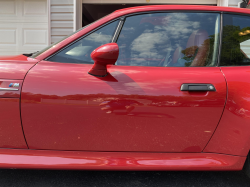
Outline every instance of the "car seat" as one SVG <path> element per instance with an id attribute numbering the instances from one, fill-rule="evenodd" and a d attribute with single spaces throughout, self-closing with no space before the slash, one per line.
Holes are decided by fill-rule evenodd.
<path id="1" fill-rule="evenodd" d="M 197 67 L 203 66 L 205 65 L 208 55 L 209 55 L 210 41 L 208 34 L 205 30 L 196 30 L 198 31 L 194 31 L 189 38 L 187 43 L 186 48 L 184 51 L 185 56 L 189 58 L 193 57 L 194 58 L 190 66 L 199 66 Z"/>
<path id="2" fill-rule="evenodd" d="M 192 33 L 189 38 L 186 47 L 186 49 L 183 49 L 183 47 L 179 46 L 176 48 L 173 54 L 172 61 L 169 66 L 177 67 L 180 66 L 184 66 L 184 64 L 177 64 L 181 58 L 182 60 L 184 56 L 191 59 L 192 58 L 194 58 L 190 66 L 204 66 L 206 62 L 209 52 L 210 44 L 210 40 L 208 36 L 208 33 L 204 30 L 197 30 Z"/>

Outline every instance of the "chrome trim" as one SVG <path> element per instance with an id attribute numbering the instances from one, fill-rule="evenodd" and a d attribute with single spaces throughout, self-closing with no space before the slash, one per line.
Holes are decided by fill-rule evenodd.
<path id="1" fill-rule="evenodd" d="M 124 24 L 125 20 L 125 18 L 123 17 L 121 18 L 116 30 L 114 35 L 113 36 L 111 43 L 117 43 L 118 38 Z"/>
<path id="2" fill-rule="evenodd" d="M 219 45 L 218 56 L 217 63 L 217 67 L 220 67 L 221 56 L 222 46 L 223 32 L 223 20 L 224 22 L 223 18 L 224 20 L 223 12 L 221 12 L 220 19 L 221 23 L 220 21 L 220 38 Z"/>
<path id="3" fill-rule="evenodd" d="M 20 89 L 14 88 L 0 88 L 0 91 L 18 91 Z"/>

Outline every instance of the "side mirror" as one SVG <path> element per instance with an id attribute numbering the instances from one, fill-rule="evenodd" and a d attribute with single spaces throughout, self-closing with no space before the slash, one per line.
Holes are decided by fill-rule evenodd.
<path id="1" fill-rule="evenodd" d="M 94 61 L 94 65 L 93 65 L 92 69 L 90 69 L 88 73 L 95 76 L 102 77 L 106 76 L 107 74 L 107 67 L 105 67 L 109 64 L 113 64 L 117 61 L 119 54 L 119 48 L 117 44 L 115 43 L 108 43 L 97 48 L 91 53 L 91 57 Z"/>

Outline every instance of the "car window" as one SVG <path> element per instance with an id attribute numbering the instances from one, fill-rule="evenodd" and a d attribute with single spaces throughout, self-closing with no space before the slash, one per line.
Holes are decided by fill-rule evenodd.
<path id="1" fill-rule="evenodd" d="M 235 15 L 225 14 L 223 17 L 223 28 L 222 47 L 220 65 L 223 66 L 239 66 L 250 65 L 250 17 L 248 16 Z"/>
<path id="2" fill-rule="evenodd" d="M 93 50 L 100 46 L 111 42 L 112 39 L 117 26 L 119 21 L 115 21 L 107 25 L 92 33 L 76 42 L 48 59 L 49 61 L 67 63 L 75 63 L 88 64 L 92 64 L 95 62 L 91 59 L 90 55 Z"/>
<path id="3" fill-rule="evenodd" d="M 155 13 L 151 14 L 145 14 L 127 17 L 119 36 L 117 43 L 120 51 L 118 60 L 116 64 L 118 65 L 133 66 L 149 66 L 172 67 L 204 66 L 214 66 L 217 64 L 220 24 L 220 15 L 217 13 Z"/>
<path id="4" fill-rule="evenodd" d="M 59 43 L 73 35 L 78 32 L 84 29 L 93 24 L 101 19 L 103 19 L 101 18 L 97 20 L 77 30 L 69 35 L 65 37 L 64 37 L 58 41 L 41 50 L 30 54 L 32 54 L 33 55 L 29 57 L 34 58 L 35 58 L 46 51 L 50 49 Z M 105 16 L 102 18 L 107 17 L 109 15 L 109 14 Z"/>

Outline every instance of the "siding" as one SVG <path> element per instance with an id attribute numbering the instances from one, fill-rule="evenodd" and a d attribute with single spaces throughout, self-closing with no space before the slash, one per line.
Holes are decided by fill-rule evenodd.
<path id="1" fill-rule="evenodd" d="M 228 6 L 231 7 L 238 7 L 238 2 L 241 2 L 241 0 L 229 0 Z"/>
<path id="2" fill-rule="evenodd" d="M 51 0 L 51 11 L 50 9 L 51 15 L 51 43 L 53 43 L 68 35 L 72 33 L 74 29 L 74 23 L 73 18 L 74 12 L 73 14 L 74 8 L 74 1 L 72 0 Z"/>

